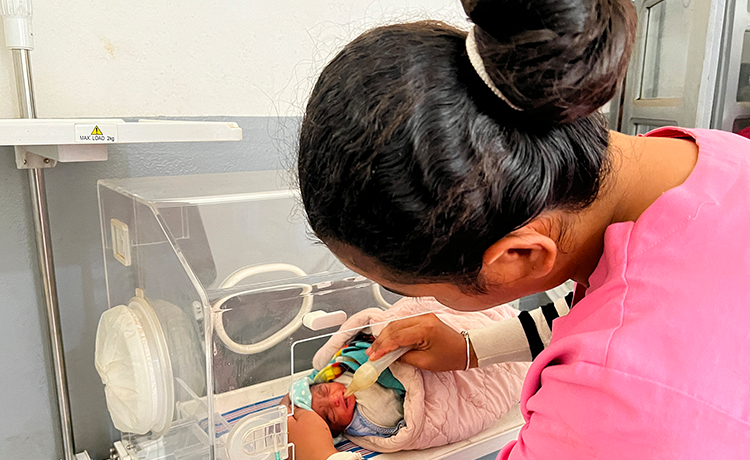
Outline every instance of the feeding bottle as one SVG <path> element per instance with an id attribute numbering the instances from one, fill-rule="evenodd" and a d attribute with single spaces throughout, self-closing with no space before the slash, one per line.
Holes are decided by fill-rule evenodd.
<path id="1" fill-rule="evenodd" d="M 411 350 L 411 347 L 404 346 L 397 349 L 382 356 L 376 360 L 369 360 L 360 366 L 355 372 L 350 383 L 347 388 L 345 395 L 347 397 L 355 393 L 360 390 L 366 389 L 376 382 L 380 374 L 394 362 L 407 352 Z"/>

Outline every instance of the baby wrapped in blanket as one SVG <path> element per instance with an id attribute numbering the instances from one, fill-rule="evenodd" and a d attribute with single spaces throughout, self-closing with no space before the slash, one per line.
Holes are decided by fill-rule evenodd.
<path id="1" fill-rule="evenodd" d="M 386 452 L 427 448 L 456 442 L 470 437 L 488 428 L 519 401 L 522 383 L 529 364 L 517 362 L 497 364 L 467 371 L 432 372 L 421 370 L 400 362 L 394 362 L 373 387 L 373 396 L 360 391 L 348 398 L 344 398 L 344 392 L 354 370 L 367 359 L 364 351 L 370 344 L 358 335 L 363 331 L 377 336 L 390 320 L 433 311 L 444 322 L 458 331 L 480 328 L 505 319 L 514 318 L 519 312 L 505 305 L 478 312 L 459 312 L 445 308 L 431 298 L 404 298 L 388 310 L 368 309 L 351 316 L 316 354 L 313 360 L 313 367 L 320 370 L 294 384 L 290 395 L 294 404 L 304 409 L 313 410 L 325 420 L 334 436 L 341 432 L 354 443 L 373 451 Z M 346 350 L 351 347 L 360 348 L 364 358 L 356 364 L 348 361 Z"/>
<path id="2" fill-rule="evenodd" d="M 368 436 L 389 437 L 394 435 L 405 425 L 403 408 L 405 392 L 405 388 L 393 375 L 388 368 L 379 376 L 378 381 L 368 388 L 360 390 L 354 395 L 345 396 L 345 392 L 352 379 L 353 373 L 369 359 L 365 352 L 375 339 L 372 335 L 359 332 L 346 346 L 338 351 L 330 363 L 325 368 L 295 382 L 290 390 L 291 401 L 297 406 L 315 412 L 325 420 L 334 437 L 343 433 L 349 436 Z"/>

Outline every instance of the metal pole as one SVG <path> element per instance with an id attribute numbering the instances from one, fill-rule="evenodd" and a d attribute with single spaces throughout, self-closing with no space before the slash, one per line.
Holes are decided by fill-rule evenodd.
<path id="1" fill-rule="evenodd" d="M 31 72 L 30 57 L 29 50 L 21 49 L 13 49 L 12 53 L 14 65 L 16 85 L 21 118 L 36 118 L 36 111 Z"/>
<path id="2" fill-rule="evenodd" d="M 37 248 L 44 292 L 55 379 L 64 456 L 64 460 L 76 460 L 74 445 L 72 422 L 68 389 L 57 292 L 47 205 L 44 170 L 39 168 L 28 169 Z M 21 118 L 36 118 L 36 112 L 30 62 L 29 49 L 12 49 Z"/>

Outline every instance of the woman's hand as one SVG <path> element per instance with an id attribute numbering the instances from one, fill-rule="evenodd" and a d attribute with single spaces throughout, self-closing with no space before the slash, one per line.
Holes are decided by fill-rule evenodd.
<path id="1" fill-rule="evenodd" d="M 287 420 L 288 426 L 289 441 L 294 444 L 295 457 L 289 457 L 298 460 L 326 460 L 331 455 L 337 452 L 334 446 L 331 431 L 325 422 L 319 415 L 314 412 L 294 407 L 294 414 L 289 416 Z"/>
<path id="2" fill-rule="evenodd" d="M 283 405 L 287 407 L 287 410 L 289 414 L 291 414 L 292 408 L 291 400 L 290 398 L 290 394 L 287 394 L 280 400 L 279 405 Z"/>
<path id="3" fill-rule="evenodd" d="M 385 354 L 403 346 L 408 346 L 414 349 L 403 355 L 400 360 L 421 369 L 437 372 L 455 370 L 463 370 L 466 366 L 466 342 L 463 335 L 445 324 L 434 314 L 423 314 L 415 317 L 394 321 L 387 325 L 372 345 L 367 352 L 371 360 L 376 360 Z M 471 368 L 478 364 L 472 347 L 470 353 Z"/>

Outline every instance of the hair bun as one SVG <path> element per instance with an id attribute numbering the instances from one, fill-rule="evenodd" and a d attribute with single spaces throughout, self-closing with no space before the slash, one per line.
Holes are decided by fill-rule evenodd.
<path id="1" fill-rule="evenodd" d="M 462 0 L 465 11 L 476 26 L 475 39 L 487 73 L 498 88 L 509 100 L 536 119 L 564 123 L 592 114 L 613 97 L 626 71 L 635 35 L 636 14 L 631 0 Z"/>

